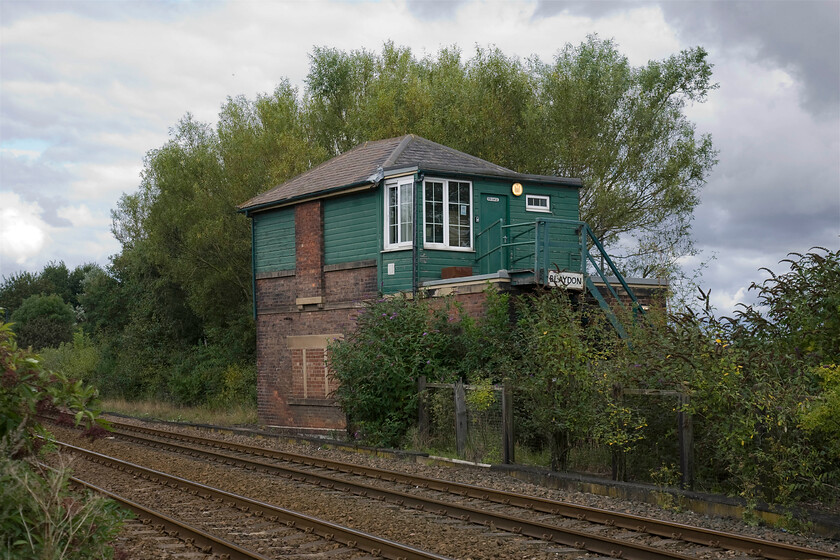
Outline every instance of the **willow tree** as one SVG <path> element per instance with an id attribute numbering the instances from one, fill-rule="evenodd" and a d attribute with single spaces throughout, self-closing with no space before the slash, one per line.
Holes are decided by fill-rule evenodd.
<path id="1" fill-rule="evenodd" d="M 717 87 L 711 80 L 712 74 L 706 51 L 698 47 L 640 67 L 632 67 L 611 41 L 591 37 L 579 46 L 566 45 L 551 64 L 535 63 L 539 78 L 538 96 L 545 126 L 545 148 L 551 159 L 541 172 L 582 178 L 581 217 L 608 246 L 632 237 L 637 243 L 636 258 L 651 252 L 670 254 L 672 258 L 690 249 L 689 231 L 693 210 L 699 201 L 699 192 L 717 159 L 710 135 L 697 135 L 695 126 L 685 114 L 686 103 L 705 101 L 709 91 Z"/>
<path id="2" fill-rule="evenodd" d="M 311 56 L 305 101 L 307 116 L 318 144 L 334 155 L 362 141 L 413 133 L 522 172 L 582 178 L 581 216 L 616 255 L 632 253 L 642 273 L 660 273 L 679 256 L 691 251 L 690 228 L 692 213 L 699 200 L 699 191 L 717 160 L 710 136 L 698 134 L 686 113 L 687 103 L 703 102 L 714 85 L 706 51 L 698 47 L 634 68 L 611 41 L 591 36 L 579 45 L 567 44 L 549 64 L 534 57 L 524 62 L 497 49 L 480 48 L 466 61 L 456 47 L 443 49 L 434 57 L 415 58 L 409 49 L 387 43 L 379 55 L 371 52 L 316 48 Z"/>

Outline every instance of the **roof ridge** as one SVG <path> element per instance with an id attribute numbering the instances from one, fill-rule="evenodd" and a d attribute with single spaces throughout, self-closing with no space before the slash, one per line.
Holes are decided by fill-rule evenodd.
<path id="1" fill-rule="evenodd" d="M 408 146 L 415 138 L 415 134 L 406 134 L 402 139 L 398 145 L 394 150 L 383 163 L 381 167 L 385 168 L 389 167 L 394 164 L 399 157 Z"/>
<path id="2" fill-rule="evenodd" d="M 518 172 L 477 156 L 468 153 L 439 143 L 419 136 L 418 139 L 452 152 L 455 152 L 474 161 L 489 165 L 498 169 L 513 173 L 520 173 Z"/>

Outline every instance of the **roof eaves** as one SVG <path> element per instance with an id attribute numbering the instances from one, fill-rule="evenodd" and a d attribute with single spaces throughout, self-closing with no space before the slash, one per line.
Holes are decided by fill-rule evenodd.
<path id="1" fill-rule="evenodd" d="M 337 195 L 344 191 L 366 186 L 375 187 L 377 183 L 372 182 L 368 179 L 327 189 L 312 193 L 308 193 L 294 197 L 278 200 L 268 202 L 251 206 L 242 206 L 236 211 L 247 215 L 252 212 L 264 211 L 276 207 L 299 203 L 310 199 L 325 198 L 330 196 Z"/>
<path id="2" fill-rule="evenodd" d="M 443 166 L 421 165 L 418 166 L 418 172 L 425 173 L 438 173 L 464 177 L 482 177 L 498 179 L 508 179 L 533 182 L 548 183 L 572 187 L 581 187 L 582 183 L 580 179 L 530 174 L 524 174 L 511 171 L 507 173 L 489 171 L 466 171 L 462 169 Z M 389 170 L 385 169 L 386 175 Z"/>

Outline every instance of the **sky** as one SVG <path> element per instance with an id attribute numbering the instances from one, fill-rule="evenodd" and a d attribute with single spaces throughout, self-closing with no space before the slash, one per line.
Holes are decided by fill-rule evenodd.
<path id="1" fill-rule="evenodd" d="M 411 48 L 415 56 L 434 55 L 442 48 L 457 45 L 468 59 L 476 46 L 497 46 L 507 55 L 551 61 L 566 43 L 579 44 L 589 33 L 614 40 L 633 66 L 699 45 L 707 49 L 718 86 L 705 103 L 690 105 L 686 111 L 700 133 L 710 133 L 719 154 L 695 212 L 692 235 L 699 254 L 682 262 L 688 276 L 702 269 L 701 283 L 719 312 L 730 312 L 736 303 L 754 301 L 748 286 L 767 277 L 760 267 L 783 273 L 786 254 L 821 246 L 835 251 L 840 245 L 840 1 L 600 1 L 588 2 L 451 0 L 239 1 L 80 1 L 0 0 L 0 277 L 22 271 L 39 272 L 49 261 L 64 261 L 70 269 L 89 261 L 105 265 L 121 247 L 110 232 L 111 214 L 122 194 L 137 191 L 145 153 L 166 143 L 170 129 L 189 111 L 200 121 L 217 123 L 219 109 L 228 96 L 267 94 L 285 77 L 302 92 L 314 46 L 380 51 L 386 41 Z"/>

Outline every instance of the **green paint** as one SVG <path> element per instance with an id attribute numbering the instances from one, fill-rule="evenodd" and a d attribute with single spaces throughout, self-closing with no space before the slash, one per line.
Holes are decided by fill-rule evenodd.
<path id="1" fill-rule="evenodd" d="M 378 219 L 381 196 L 380 189 L 376 191 L 370 190 L 324 200 L 324 238 L 325 264 L 335 264 L 376 258 L 380 247 L 380 236 L 379 232 L 382 228 Z"/>
<path id="2" fill-rule="evenodd" d="M 254 269 L 256 273 L 269 272 L 294 269 L 296 264 L 295 259 L 295 220 L 294 206 L 260 213 L 253 214 Z"/>

